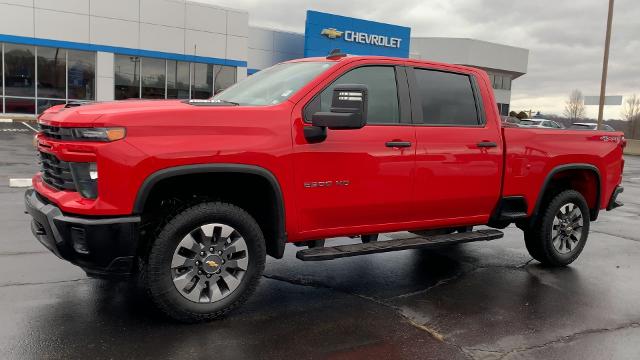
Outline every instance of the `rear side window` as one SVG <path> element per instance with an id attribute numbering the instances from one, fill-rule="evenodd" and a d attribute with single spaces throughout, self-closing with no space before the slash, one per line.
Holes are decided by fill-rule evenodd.
<path id="1" fill-rule="evenodd" d="M 419 69 L 415 69 L 415 74 L 417 82 L 417 86 L 422 107 L 423 119 L 423 124 L 432 125 L 475 126 L 480 124 L 471 78 L 467 75 L 433 70 Z"/>
<path id="2" fill-rule="evenodd" d="M 366 85 L 368 89 L 367 123 L 374 124 L 395 124 L 400 122 L 397 86 L 394 66 L 366 66 L 351 70 L 346 73 L 337 79 L 309 104 L 305 112 L 305 120 L 310 122 L 312 113 L 317 111 L 321 111 L 325 112 L 330 111 L 333 91 L 336 85 L 345 84 L 359 84 Z"/>

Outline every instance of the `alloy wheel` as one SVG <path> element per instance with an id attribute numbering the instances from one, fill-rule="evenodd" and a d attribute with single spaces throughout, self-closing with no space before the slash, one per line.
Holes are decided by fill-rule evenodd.
<path id="1" fill-rule="evenodd" d="M 170 269 L 174 286 L 182 296 L 193 302 L 200 303 L 210 303 L 218 301 L 233 293 L 240 285 L 249 265 L 249 256 L 245 240 L 241 234 L 231 226 L 219 223 L 210 223 L 198 227 L 187 234 L 180 242 L 174 252 Z"/>

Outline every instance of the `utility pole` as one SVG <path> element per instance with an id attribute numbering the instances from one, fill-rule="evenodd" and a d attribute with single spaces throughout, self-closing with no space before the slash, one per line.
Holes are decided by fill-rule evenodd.
<path id="1" fill-rule="evenodd" d="M 601 85 L 598 116 L 597 127 L 599 129 L 601 129 L 603 118 L 603 114 L 605 99 L 606 85 L 608 66 L 609 51 L 610 45 L 611 31 L 613 11 L 614 4 L 614 0 L 609 0 L 608 14 L 606 32 L 605 44 Z"/>

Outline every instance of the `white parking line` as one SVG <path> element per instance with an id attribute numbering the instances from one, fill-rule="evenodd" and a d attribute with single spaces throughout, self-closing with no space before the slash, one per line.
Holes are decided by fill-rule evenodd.
<path id="1" fill-rule="evenodd" d="M 25 122 L 22 122 L 23 125 L 27 126 L 27 127 L 35 132 L 38 132 L 38 130 L 29 125 Z"/>
<path id="2" fill-rule="evenodd" d="M 11 178 L 9 182 L 9 187 L 19 188 L 30 187 L 32 184 L 32 180 L 29 178 Z"/>

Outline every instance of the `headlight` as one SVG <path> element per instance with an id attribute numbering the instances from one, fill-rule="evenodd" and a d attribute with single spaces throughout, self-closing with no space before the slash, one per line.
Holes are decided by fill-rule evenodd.
<path id="1" fill-rule="evenodd" d="M 73 140 L 90 141 L 104 141 L 108 142 L 122 139 L 126 136 L 126 132 L 125 128 L 119 127 L 113 128 L 70 128 Z"/>
<path id="2" fill-rule="evenodd" d="M 98 192 L 98 173 L 97 164 L 93 162 L 71 162 L 70 167 L 71 173 L 78 192 L 84 197 L 93 199 L 97 198 Z"/>

